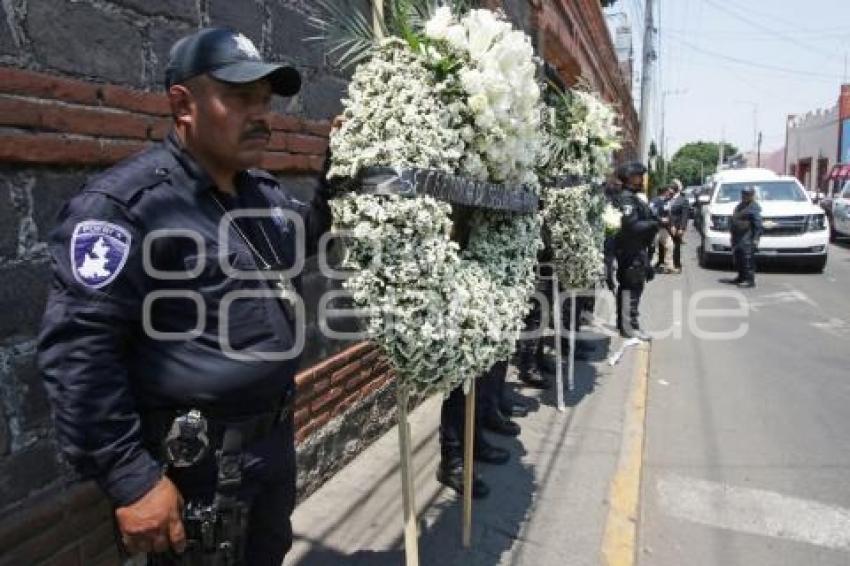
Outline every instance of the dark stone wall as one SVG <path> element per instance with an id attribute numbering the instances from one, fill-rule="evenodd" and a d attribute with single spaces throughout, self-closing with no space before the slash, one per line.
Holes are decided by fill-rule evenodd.
<path id="1" fill-rule="evenodd" d="M 304 75 L 305 87 L 301 95 L 277 103 L 277 111 L 312 120 L 328 119 L 339 113 L 348 75 L 327 65 L 323 44 L 303 40 L 317 34 L 307 23 L 310 1 L 268 0 L 3 0 L 0 4 L 0 66 L 15 67 L 103 84 L 116 84 L 146 91 L 159 92 L 170 47 L 178 38 L 204 25 L 230 25 L 248 35 L 268 59 L 284 59 L 296 65 Z M 96 169 L 18 166 L 13 163 L 0 166 L 0 520 L 25 506 L 28 499 L 61 487 L 68 476 L 55 447 L 45 392 L 34 363 L 36 340 L 51 275 L 44 243 L 61 206 Z M 315 327 L 314 305 L 320 292 L 333 286 L 313 270 L 305 276 L 309 284 L 308 313 L 312 311 L 305 365 L 310 365 L 344 348 L 347 344 L 322 340 Z M 283 181 L 308 197 L 316 187 L 316 177 L 283 177 Z M 21 131 L 0 126 L 0 133 Z"/>

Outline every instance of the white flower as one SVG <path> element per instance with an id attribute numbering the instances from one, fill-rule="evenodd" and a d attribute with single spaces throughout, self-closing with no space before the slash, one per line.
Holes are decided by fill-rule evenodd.
<path id="1" fill-rule="evenodd" d="M 436 10 L 434 17 L 426 23 L 425 32 L 428 37 L 437 40 L 442 40 L 446 39 L 453 17 L 450 8 L 446 7 L 441 7 Z"/>

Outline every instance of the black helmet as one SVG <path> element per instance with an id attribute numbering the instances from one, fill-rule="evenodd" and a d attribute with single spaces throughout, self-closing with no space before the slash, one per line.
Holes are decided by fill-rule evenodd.
<path id="1" fill-rule="evenodd" d="M 631 177 L 638 176 L 642 176 L 646 174 L 648 170 L 641 162 L 635 161 L 633 162 L 625 163 L 617 168 L 616 173 L 617 178 L 624 182 L 628 181 Z"/>

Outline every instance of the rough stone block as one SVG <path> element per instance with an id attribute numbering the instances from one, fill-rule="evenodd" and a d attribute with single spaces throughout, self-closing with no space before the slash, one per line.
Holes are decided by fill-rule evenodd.
<path id="1" fill-rule="evenodd" d="M 26 29 L 31 39 L 36 60 L 45 66 L 75 75 L 91 76 L 115 82 L 140 85 L 142 78 L 142 42 L 139 30 L 119 15 L 102 10 L 88 4 L 67 2 L 63 0 L 43 0 L 29 4 L 26 21 Z"/>
<path id="2" fill-rule="evenodd" d="M 12 258 L 16 255 L 19 219 L 18 214 L 13 206 L 10 188 L 6 183 L 0 183 L 0 259 L 8 259 Z"/>
<path id="3" fill-rule="evenodd" d="M 10 446 L 10 437 L 8 425 L 5 413 L 2 407 L 0 407 L 0 459 L 8 454 Z"/>
<path id="4" fill-rule="evenodd" d="M 305 83 L 302 89 L 301 98 L 302 96 L 305 115 L 311 118 L 331 119 L 341 113 L 342 109 L 341 101 L 347 94 L 348 83 L 342 79 L 327 75 L 319 75 L 312 80 Z"/>
<path id="5" fill-rule="evenodd" d="M 287 7 L 271 4 L 272 27 L 271 50 L 270 56 L 275 59 L 288 61 L 313 68 L 321 68 L 324 64 L 325 47 L 321 41 L 306 42 L 305 38 L 317 36 L 319 32 L 309 24 L 306 15 Z"/>
<path id="6" fill-rule="evenodd" d="M 126 7 L 145 15 L 158 15 L 170 18 L 179 19 L 195 23 L 199 22 L 199 16 L 195 0 L 111 0 L 112 3 Z"/>
<path id="7" fill-rule="evenodd" d="M 154 55 L 154 59 L 150 74 L 150 86 L 156 90 L 163 91 L 165 72 L 167 66 L 170 49 L 177 40 L 193 31 L 190 26 L 182 26 L 167 24 L 158 24 L 151 29 L 150 34 L 151 47 Z"/>
<path id="8" fill-rule="evenodd" d="M 0 342 L 14 335 L 33 336 L 37 334 L 46 301 L 47 291 L 50 279 L 50 268 L 46 262 L 6 266 L 0 269 L 0 281 L 4 281 L 0 288 L 0 310 L 3 314 L 0 318 Z"/>
<path id="9" fill-rule="evenodd" d="M 244 0 L 237 2 L 230 0 L 211 0 L 209 7 L 210 21 L 213 26 L 223 25 L 232 27 L 246 36 L 256 45 L 258 49 L 262 49 L 261 44 L 263 23 L 265 18 L 262 7 L 252 0 Z"/>
<path id="10" fill-rule="evenodd" d="M 50 407 L 41 375 L 37 368 L 35 354 L 28 354 L 13 359 L 11 363 L 11 373 L 18 389 L 21 402 L 20 410 L 23 416 L 22 433 L 34 428 L 42 427 L 49 423 L 50 413 Z"/>
<path id="11" fill-rule="evenodd" d="M 58 214 L 65 203 L 73 195 L 77 193 L 87 177 L 85 173 L 75 172 L 54 172 L 45 171 L 37 173 L 35 185 L 32 192 L 33 206 L 33 217 L 38 231 L 39 239 L 45 242 L 49 233 L 55 226 Z"/>
<path id="12" fill-rule="evenodd" d="M 8 21 L 8 15 L 4 6 L 1 2 L 0 5 L 0 54 L 5 55 L 17 54 L 17 48 L 13 40 L 11 30 Z"/>
<path id="13" fill-rule="evenodd" d="M 58 477 L 59 471 L 55 449 L 51 443 L 44 441 L 10 456 L 0 463 L 0 508 L 25 498 L 33 492 L 46 486 Z"/>

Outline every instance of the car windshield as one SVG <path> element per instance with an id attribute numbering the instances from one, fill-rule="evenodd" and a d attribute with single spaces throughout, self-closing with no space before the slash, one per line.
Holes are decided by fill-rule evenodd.
<path id="1" fill-rule="evenodd" d="M 797 184 L 792 181 L 773 181 L 771 182 L 756 182 L 724 183 L 719 189 L 716 201 L 718 203 L 737 202 L 741 200 L 741 193 L 745 187 L 753 187 L 756 192 L 756 199 L 762 201 L 786 201 L 803 202 L 807 201 L 805 193 L 801 190 Z"/>

